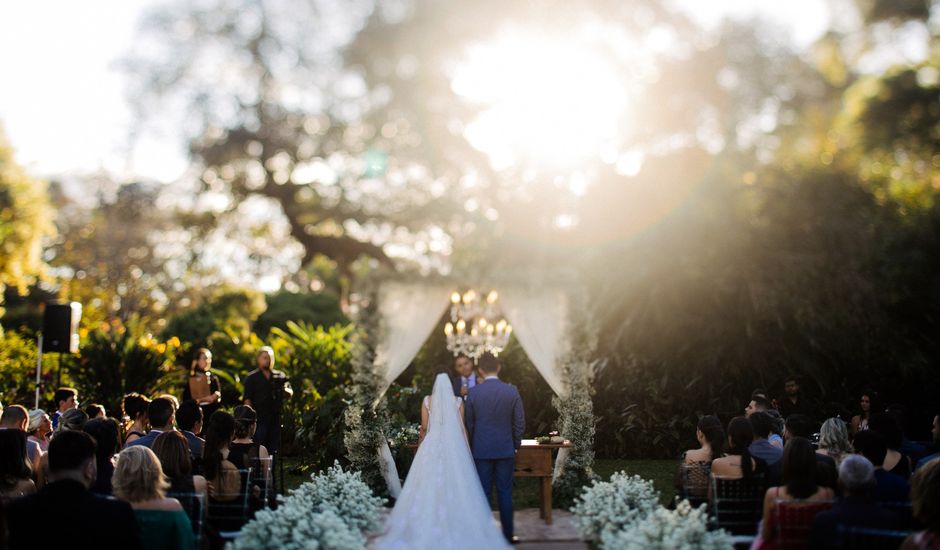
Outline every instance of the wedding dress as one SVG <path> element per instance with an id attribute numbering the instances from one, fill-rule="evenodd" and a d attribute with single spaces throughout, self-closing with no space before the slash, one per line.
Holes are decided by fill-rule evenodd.
<path id="1" fill-rule="evenodd" d="M 468 444 L 459 411 L 460 399 L 454 397 L 451 382 L 446 374 L 439 374 L 436 379 L 430 401 L 430 410 L 427 433 L 417 452 L 401 493 L 387 521 L 385 534 L 374 545 L 375 550 L 405 550 L 438 549 L 466 550 L 510 548 L 496 524 L 482 488 Z"/>

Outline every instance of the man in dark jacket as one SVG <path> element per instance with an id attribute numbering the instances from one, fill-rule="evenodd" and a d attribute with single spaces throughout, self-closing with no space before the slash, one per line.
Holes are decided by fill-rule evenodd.
<path id="1" fill-rule="evenodd" d="M 37 493 L 12 502 L 7 507 L 8 544 L 11 550 L 40 548 L 136 549 L 141 548 L 140 531 L 133 511 L 128 503 L 95 496 L 88 490 L 96 477 L 95 440 L 85 432 L 67 431 L 58 434 L 49 445 L 49 472 L 50 483 Z"/>

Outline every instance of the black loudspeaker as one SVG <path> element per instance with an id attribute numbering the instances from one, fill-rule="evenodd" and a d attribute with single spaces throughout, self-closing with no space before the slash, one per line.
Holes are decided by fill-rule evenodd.
<path id="1" fill-rule="evenodd" d="M 79 351 L 79 338 L 78 331 L 81 318 L 82 306 L 77 301 L 64 304 L 47 304 L 44 311 L 42 332 L 43 338 L 42 352 L 76 353 Z"/>

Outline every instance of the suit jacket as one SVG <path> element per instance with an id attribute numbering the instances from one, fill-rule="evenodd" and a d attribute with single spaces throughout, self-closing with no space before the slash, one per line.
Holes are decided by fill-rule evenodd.
<path id="1" fill-rule="evenodd" d="M 899 529 L 899 518 L 894 512 L 884 509 L 871 499 L 862 497 L 848 496 L 839 501 L 829 510 L 818 513 L 813 520 L 811 534 L 809 541 L 808 548 L 826 549 L 840 546 L 838 526 L 874 528 L 879 529 Z"/>
<path id="2" fill-rule="evenodd" d="M 124 448 L 127 448 L 132 446 L 141 445 L 145 446 L 148 448 L 152 448 L 152 446 L 157 437 L 163 432 L 159 430 L 155 430 L 151 429 L 148 433 L 141 437 L 126 444 Z"/>
<path id="3" fill-rule="evenodd" d="M 910 500 L 910 483 L 902 477 L 884 470 L 881 468 L 876 468 L 874 474 L 876 485 L 873 495 L 875 501 L 882 502 L 901 502 Z"/>
<path id="4" fill-rule="evenodd" d="M 9 532 L 9 546 L 10 550 L 43 548 L 85 548 L 99 550 L 141 548 L 140 532 L 132 508 L 126 502 L 95 496 L 79 481 L 64 479 L 49 484 L 37 493 L 11 502 L 6 509 Z"/>
<path id="5" fill-rule="evenodd" d="M 751 455 L 762 460 L 767 463 L 767 480 L 768 486 L 775 486 L 781 484 L 782 474 L 782 463 L 783 449 L 774 446 L 766 439 L 760 439 L 751 443 L 748 449 Z"/>
<path id="6" fill-rule="evenodd" d="M 189 442 L 191 454 L 194 458 L 202 458 L 204 453 L 204 448 L 205 440 L 199 437 L 192 432 L 187 430 L 182 430 L 181 432 Z"/>
<path id="7" fill-rule="evenodd" d="M 465 408 L 465 422 L 472 453 L 475 459 L 499 459 L 514 458 L 516 449 L 521 446 L 521 440 L 525 426 L 524 412 L 521 398 L 516 387 L 491 377 L 468 391 Z"/>
<path id="8" fill-rule="evenodd" d="M 462 386 L 461 375 L 455 374 L 451 376 L 451 380 L 454 392 L 455 397 L 461 397 L 460 391 Z M 478 380 L 474 387 L 482 383 L 482 382 Z M 470 375 L 474 378 L 478 378 L 475 373 Z"/>

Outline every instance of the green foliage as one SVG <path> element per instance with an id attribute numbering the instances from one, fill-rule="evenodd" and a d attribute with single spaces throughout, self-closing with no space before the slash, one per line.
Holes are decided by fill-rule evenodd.
<path id="1" fill-rule="evenodd" d="M 330 293 L 297 293 L 282 291 L 277 293 L 266 296 L 267 309 L 254 322 L 253 329 L 260 337 L 265 338 L 273 328 L 287 329 L 289 320 L 298 323 L 302 322 L 314 326 L 329 327 L 335 325 L 344 325 L 349 322 L 348 318 L 342 313 L 338 298 Z"/>
<path id="2" fill-rule="evenodd" d="M 89 332 L 80 347 L 80 353 L 67 367 L 71 383 L 79 390 L 82 401 L 102 403 L 113 415 L 121 410 L 122 399 L 126 393 L 137 392 L 146 395 L 152 395 L 164 392 L 175 393 L 181 382 L 183 371 L 174 367 L 174 360 L 180 341 L 174 337 L 162 342 L 146 332 L 137 320 L 133 319 L 126 325 L 116 322 L 109 327 L 96 329 Z"/>
<path id="3" fill-rule="evenodd" d="M 29 177 L 21 167 L 15 163 L 13 151 L 0 131 L 0 297 L 8 284 L 22 291 L 43 272 L 45 265 L 42 259 L 43 241 L 55 235 L 53 210 L 49 202 L 46 182 L 35 180 Z"/>
<path id="4" fill-rule="evenodd" d="M 35 397 L 35 379 L 37 360 L 37 349 L 35 340 L 25 338 L 16 332 L 12 331 L 0 332 L 0 401 L 3 405 L 20 404 L 33 409 Z M 43 370 L 44 389 L 40 396 L 40 407 L 44 407 L 51 400 L 54 389 L 50 383 L 53 373 L 51 367 L 53 360 L 52 356 L 47 356 Z"/>
<path id="5" fill-rule="evenodd" d="M 225 288 L 216 292 L 196 308 L 183 312 L 169 320 L 162 334 L 166 337 L 177 336 L 182 342 L 187 342 L 192 350 L 207 346 L 212 335 L 217 332 L 227 332 L 244 338 L 250 334 L 251 324 L 265 309 L 264 298 L 261 293 L 246 289 L 237 289 Z"/>

